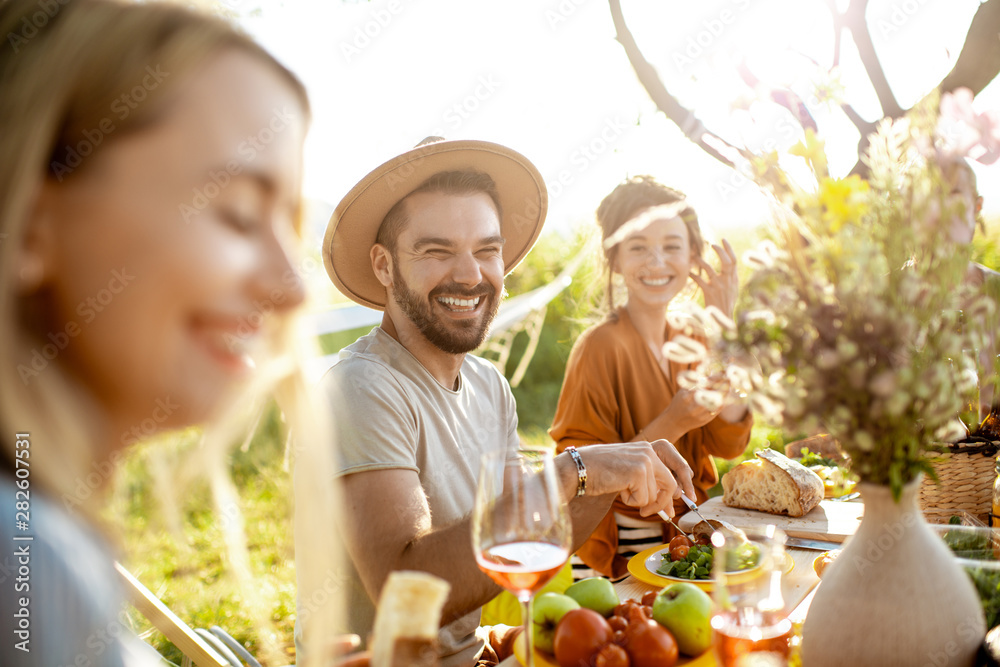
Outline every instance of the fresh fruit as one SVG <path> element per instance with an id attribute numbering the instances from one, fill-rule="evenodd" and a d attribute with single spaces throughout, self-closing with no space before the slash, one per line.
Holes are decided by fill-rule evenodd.
<path id="1" fill-rule="evenodd" d="M 596 655 L 595 663 L 595 667 L 630 667 L 630 660 L 625 650 L 620 646 L 614 643 L 610 643 L 601 648 Z"/>
<path id="2" fill-rule="evenodd" d="M 678 546 L 683 545 L 689 547 L 693 544 L 691 540 L 685 535 L 677 535 L 670 540 L 668 544 L 668 550 L 672 550 Z"/>
<path id="3" fill-rule="evenodd" d="M 583 579 L 572 584 L 565 590 L 565 594 L 578 602 L 581 607 L 593 610 L 606 617 L 611 615 L 615 607 L 619 605 L 619 598 L 610 580 L 602 577 L 592 577 Z"/>
<path id="4" fill-rule="evenodd" d="M 568 596 L 552 592 L 546 592 L 537 596 L 533 602 L 532 621 L 533 641 L 536 649 L 549 653 L 553 652 L 554 635 L 559 622 L 567 612 L 580 607 L 576 600 Z"/>
<path id="5" fill-rule="evenodd" d="M 677 561 L 685 559 L 690 551 L 690 546 L 682 544 L 675 547 L 670 550 L 670 556 L 672 561 Z"/>
<path id="6" fill-rule="evenodd" d="M 624 618 L 628 618 L 628 610 L 633 607 L 641 606 L 640 602 L 633 599 L 628 599 L 615 607 L 613 611 L 613 616 L 619 616 Z"/>
<path id="7" fill-rule="evenodd" d="M 650 591 L 644 594 L 640 600 L 641 604 L 644 606 L 652 607 L 655 601 L 655 599 L 658 593 L 657 591 Z"/>
<path id="8" fill-rule="evenodd" d="M 624 648 L 630 659 L 631 667 L 672 667 L 678 660 L 678 645 L 673 636 L 667 629 L 650 619 L 646 619 L 640 622 L 631 623 L 625 632 L 625 639 Z"/>
<path id="9" fill-rule="evenodd" d="M 659 593 L 653 606 L 653 620 L 671 631 L 681 652 L 689 656 L 697 656 L 708 650 L 711 646 L 712 634 L 710 623 L 711 619 L 712 603 L 710 596 L 692 583 L 676 583 L 666 587 Z"/>
<path id="10" fill-rule="evenodd" d="M 554 639 L 554 654 L 560 667 L 590 667 L 598 652 L 602 647 L 612 641 L 613 633 L 608 621 L 600 614 L 588 608 L 580 608 L 568 611 L 557 626 Z"/>
<path id="11" fill-rule="evenodd" d="M 821 579 L 826 570 L 835 560 L 840 551 L 839 550 L 825 552 L 816 557 L 813 562 L 813 569 Z"/>

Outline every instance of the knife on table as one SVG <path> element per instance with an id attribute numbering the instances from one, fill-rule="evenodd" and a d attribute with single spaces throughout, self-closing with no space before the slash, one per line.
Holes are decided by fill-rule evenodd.
<path id="1" fill-rule="evenodd" d="M 793 548 L 810 550 L 825 551 L 831 551 L 841 549 L 844 545 L 840 543 L 818 540 L 794 537 L 786 537 L 785 546 Z"/>

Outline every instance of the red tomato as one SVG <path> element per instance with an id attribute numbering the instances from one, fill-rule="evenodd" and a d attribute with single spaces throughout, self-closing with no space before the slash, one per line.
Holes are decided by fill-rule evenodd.
<path id="1" fill-rule="evenodd" d="M 711 540 L 709 536 L 703 534 L 696 537 L 696 544 L 702 546 L 711 545 Z"/>
<path id="2" fill-rule="evenodd" d="M 630 660 L 625 650 L 616 644 L 610 643 L 601 648 L 597 654 L 595 661 L 595 667 L 630 667 Z"/>
<path id="3" fill-rule="evenodd" d="M 598 651 L 613 640 L 613 631 L 604 617 L 592 610 L 584 608 L 568 611 L 557 625 L 554 637 L 554 654 L 560 667 L 590 667 Z"/>
<path id="4" fill-rule="evenodd" d="M 670 554 L 671 560 L 676 561 L 684 559 L 688 554 L 690 550 L 690 546 L 684 545 L 683 544 L 677 546 L 670 550 Z"/>
<path id="5" fill-rule="evenodd" d="M 685 535 L 677 535 L 671 539 L 668 545 L 668 550 L 672 551 L 676 546 L 684 545 L 688 547 L 692 546 L 692 541 Z"/>
<path id="6" fill-rule="evenodd" d="M 679 652 L 677 644 L 673 636 L 667 629 L 650 619 L 646 619 L 643 623 L 631 623 L 625 633 L 625 649 L 629 656 L 632 667 L 673 667 L 678 660 Z"/>
<path id="7" fill-rule="evenodd" d="M 623 631 L 627 627 L 628 623 L 625 617 L 619 616 L 613 616 L 607 620 L 613 631 Z"/>
<path id="8" fill-rule="evenodd" d="M 640 601 L 643 606 L 647 606 L 651 607 L 654 603 L 657 595 L 658 595 L 658 591 L 649 591 L 643 595 Z"/>

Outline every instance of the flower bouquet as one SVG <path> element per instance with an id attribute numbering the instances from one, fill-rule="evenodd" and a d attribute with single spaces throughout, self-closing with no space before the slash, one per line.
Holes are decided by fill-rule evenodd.
<path id="1" fill-rule="evenodd" d="M 890 486 L 897 500 L 903 486 L 923 471 L 934 476 L 929 460 L 939 443 L 957 440 L 966 433 L 958 415 L 978 381 L 975 350 L 980 348 L 985 322 L 993 320 L 994 302 L 963 283 L 970 250 L 974 176 L 963 159 L 973 147 L 966 141 L 955 141 L 954 119 L 939 113 L 938 99 L 932 95 L 902 119 L 881 121 L 863 158 L 869 174 L 834 178 L 828 172 L 823 145 L 810 130 L 784 159 L 773 154 L 759 158 L 753 165 L 755 180 L 771 195 L 773 218 L 765 240 L 743 258 L 753 271 L 742 290 L 735 323 L 718 312 L 699 311 L 671 322 L 693 335 L 677 338 L 664 350 L 671 358 L 705 361 L 682 379 L 708 407 L 721 401 L 719 378 L 749 394 L 752 408 L 762 417 L 795 433 L 831 433 L 850 457 L 852 470 L 864 481 Z M 942 109 L 954 109 L 956 101 L 947 95 Z M 724 367 L 708 360 L 730 359 Z"/>
<path id="2" fill-rule="evenodd" d="M 946 443 L 964 436 L 960 413 L 977 383 L 976 355 L 987 323 L 994 321 L 994 302 L 963 282 L 969 262 L 975 200 L 973 175 L 964 159 L 975 149 L 981 159 L 996 159 L 1000 136 L 990 117 L 973 115 L 961 98 L 929 96 L 902 119 L 879 122 L 863 161 L 868 174 L 835 178 L 829 175 L 822 143 L 811 132 L 785 157 L 763 156 L 753 164 L 755 179 L 772 197 L 774 216 L 766 239 L 744 258 L 753 270 L 742 292 L 735 322 L 714 311 L 698 311 L 673 320 L 691 335 L 673 338 L 666 355 L 704 360 L 682 378 L 705 406 L 718 405 L 731 385 L 747 393 L 755 412 L 791 431 L 806 434 L 824 431 L 836 438 L 851 460 L 866 508 L 862 523 L 818 588 L 803 627 L 802 660 L 810 666 L 920 664 L 947 645 L 956 664 L 969 664 L 986 630 L 975 588 L 928 526 L 916 500 L 921 472 L 934 476 L 932 458 Z M 913 604 L 913 600 L 934 601 L 933 605 Z"/>

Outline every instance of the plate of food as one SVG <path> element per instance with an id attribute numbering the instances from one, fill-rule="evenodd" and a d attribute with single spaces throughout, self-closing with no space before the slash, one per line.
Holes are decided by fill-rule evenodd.
<path id="1" fill-rule="evenodd" d="M 743 532 L 721 522 L 712 522 L 720 525 L 706 526 L 703 521 L 692 534 L 694 541 L 683 535 L 673 538 L 670 543 L 648 549 L 634 556 L 628 563 L 628 571 L 639 580 L 654 586 L 662 586 L 677 582 L 689 582 L 706 591 L 711 591 L 714 548 L 707 543 L 706 535 L 715 529 L 737 534 Z M 747 579 L 753 578 L 759 570 L 759 552 L 753 543 L 745 542 L 745 549 L 737 551 L 732 561 L 727 564 L 727 573 L 745 572 Z M 794 567 L 794 560 L 785 554 L 783 567 L 785 574 Z"/>

